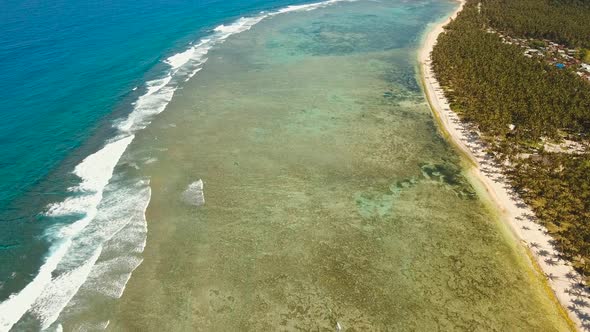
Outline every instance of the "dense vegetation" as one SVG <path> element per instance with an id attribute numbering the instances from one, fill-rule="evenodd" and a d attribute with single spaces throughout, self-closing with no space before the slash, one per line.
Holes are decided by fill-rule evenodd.
<path id="1" fill-rule="evenodd" d="M 537 37 L 553 37 L 561 41 L 586 45 L 590 38 L 590 25 L 585 22 L 578 27 L 564 23 L 568 14 L 586 6 L 578 0 L 484 0 L 480 8 L 478 0 L 469 0 L 461 14 L 447 26 L 447 33 L 441 35 L 432 55 L 434 70 L 451 103 L 451 107 L 465 120 L 475 124 L 489 144 L 491 151 L 502 164 L 508 164 L 506 171 L 514 186 L 555 239 L 555 243 L 567 259 L 573 262 L 574 267 L 590 277 L 590 153 L 545 152 L 544 142 L 549 139 L 558 141 L 565 138 L 580 142 L 587 142 L 590 131 L 590 84 L 569 71 L 558 69 L 540 60 L 525 57 L 520 47 L 503 43 L 498 34 L 486 32 L 489 27 L 499 31 Z M 553 30 L 550 20 L 561 22 L 560 28 Z M 567 19 L 577 20 L 579 16 L 573 15 Z"/>
<path id="2" fill-rule="evenodd" d="M 538 217 L 552 234 L 563 254 L 573 260 L 579 269 L 587 272 L 590 265 L 590 228 L 588 224 L 590 220 L 590 154 L 572 157 L 571 155 L 541 152 L 539 158 L 531 158 L 527 160 L 519 160 L 509 173 L 523 199 L 528 202 Z"/>
<path id="3" fill-rule="evenodd" d="M 581 47 L 590 48 L 590 2 L 586 0 L 482 0 L 482 12 L 494 27 L 516 37 L 544 38 L 573 47 Z"/>

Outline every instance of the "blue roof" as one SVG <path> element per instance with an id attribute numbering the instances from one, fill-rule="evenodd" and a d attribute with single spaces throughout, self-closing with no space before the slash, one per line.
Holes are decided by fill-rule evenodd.
<path id="1" fill-rule="evenodd" d="M 558 68 L 562 69 L 566 67 L 565 64 L 561 63 L 557 63 L 556 66 Z"/>

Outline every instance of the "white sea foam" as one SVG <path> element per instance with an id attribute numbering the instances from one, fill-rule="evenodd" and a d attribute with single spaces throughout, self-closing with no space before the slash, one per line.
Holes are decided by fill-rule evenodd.
<path id="1" fill-rule="evenodd" d="M 197 206 L 201 206 L 205 203 L 204 192 L 204 187 L 203 182 L 200 178 L 199 180 L 192 183 L 188 185 L 187 189 L 182 193 L 182 197 L 185 202 L 191 205 Z"/>
<path id="2" fill-rule="evenodd" d="M 103 148 L 97 152 L 87 157 L 79 164 L 75 168 L 73 173 L 81 179 L 80 184 L 72 190 L 76 192 L 80 195 L 69 198 L 61 202 L 50 205 L 46 214 L 48 216 L 63 216 L 79 214 L 86 214 L 86 216 L 77 222 L 62 229 L 60 236 L 70 235 L 74 234 L 86 225 L 88 221 L 94 218 L 95 210 L 102 198 L 102 191 L 112 176 L 116 164 L 135 136 L 131 135 L 114 142 L 109 143 Z"/>
<path id="3" fill-rule="evenodd" d="M 108 288 L 108 296 L 121 296 L 125 286 L 134 270 L 138 267 L 142 260 L 141 255 L 145 247 L 147 232 L 145 213 L 151 194 L 148 181 L 139 180 L 134 184 L 114 182 L 105 188 L 104 198 L 100 205 L 94 222 L 89 225 L 77 236 L 73 238 L 66 259 L 62 260 L 55 270 L 58 274 L 45 286 L 44 290 L 32 305 L 30 312 L 40 322 L 43 329 L 50 327 L 83 286 L 87 287 L 105 294 Z M 99 257 L 106 255 L 113 258 L 99 261 Z M 73 305 L 85 301 L 72 301 Z M 112 264 L 113 260 L 119 264 Z M 98 284 L 98 279 L 102 285 Z"/>
<path id="4" fill-rule="evenodd" d="M 192 61 L 206 60 L 203 58 L 208 52 L 214 44 L 213 39 L 204 39 L 196 45 L 190 47 L 186 50 L 180 53 L 178 53 L 166 59 L 165 62 L 172 67 L 173 70 L 179 69 L 179 68 Z"/>
<path id="5" fill-rule="evenodd" d="M 302 5 L 291 5 L 279 10 L 275 13 L 272 14 L 279 14 L 297 11 L 303 11 L 312 10 L 318 6 L 320 4 L 306 4 Z"/>
<path id="6" fill-rule="evenodd" d="M 94 267 L 92 277 L 89 277 L 88 284 L 95 291 L 106 297 L 117 299 L 121 297 L 129 280 L 131 277 L 133 271 L 140 265 L 143 260 L 138 257 L 128 256 L 130 257 L 120 257 L 105 261 L 101 261 Z"/>
<path id="7" fill-rule="evenodd" d="M 90 272 L 101 252 L 100 247 L 95 250 L 93 254 L 88 260 L 78 267 L 70 271 L 65 272 L 52 280 L 49 284 L 44 287 L 43 291 L 37 298 L 31 312 L 40 320 L 42 330 L 49 328 L 53 322 L 57 319 L 59 314 L 80 288 Z"/>
<path id="8" fill-rule="evenodd" d="M 124 133 L 131 133 L 142 129 L 149 124 L 151 118 L 165 110 L 166 107 L 172 98 L 177 87 L 169 83 L 168 83 L 150 91 L 148 85 L 148 93 L 145 94 L 139 97 L 134 106 L 133 110 L 126 119 L 117 125 L 117 129 Z M 152 80 L 148 84 L 154 84 Z"/>
<path id="9" fill-rule="evenodd" d="M 145 166 L 146 165 L 152 164 L 158 161 L 158 159 L 153 157 L 151 157 L 147 159 L 144 162 Z"/>
<path id="10" fill-rule="evenodd" d="M 195 69 L 189 74 L 185 80 L 185 82 L 187 81 L 200 71 L 201 71 L 202 68 L 197 68 Z"/>
<path id="11" fill-rule="evenodd" d="M 35 301 L 42 293 L 47 285 L 51 283 L 52 273 L 65 256 L 71 244 L 71 237 L 79 232 L 93 219 L 96 214 L 98 204 L 102 198 L 102 191 L 111 177 L 116 164 L 133 137 L 133 136 L 108 144 L 103 149 L 88 157 L 74 169 L 74 173 L 80 177 L 82 181 L 78 187 L 79 191 L 83 193 L 81 197 L 69 198 L 62 202 L 49 207 L 48 215 L 57 216 L 85 213 L 83 218 L 59 230 L 58 234 L 54 235 L 57 241 L 56 247 L 48 256 L 45 263 L 41 267 L 37 276 L 22 290 L 0 304 L 0 330 L 9 330 L 20 318 L 25 312 L 29 310 Z"/>
<path id="12" fill-rule="evenodd" d="M 328 0 L 326 1 L 308 4 L 298 5 L 294 5 L 288 6 L 270 14 L 272 16 L 291 12 L 304 11 L 309 11 L 329 6 L 335 4 L 339 2 L 353 2 L 358 0 Z"/>
<path id="13" fill-rule="evenodd" d="M 256 24 L 268 17 L 289 12 L 313 10 L 346 0 L 329 0 L 319 3 L 287 7 L 271 13 L 263 13 L 254 17 L 241 18 L 230 24 L 216 26 L 212 35 L 184 51 L 169 57 L 164 62 L 170 66 L 170 70 L 164 77 L 146 82 L 145 93 L 133 103 L 133 111 L 123 120 L 115 124 L 120 133 L 100 150 L 84 159 L 73 171 L 81 180 L 79 185 L 71 189 L 73 196 L 61 202 L 49 205 L 46 213 L 47 217 L 80 216 L 77 221 L 57 229 L 52 229 L 49 235 L 55 243 L 34 279 L 23 289 L 0 304 L 0 331 L 8 331 L 28 312 L 39 321 L 44 328 L 51 327 L 56 331 L 62 330 L 61 324 L 53 324 L 60 315 L 80 309 L 85 296 L 96 296 L 97 292 L 106 297 L 117 298 L 121 296 L 132 273 L 142 261 L 141 255 L 146 244 L 147 228 L 145 213 L 151 194 L 148 183 L 142 180 L 125 188 L 114 183 L 105 195 L 104 188 L 109 186 L 115 167 L 128 146 L 134 140 L 134 133 L 146 127 L 154 116 L 165 110 L 180 82 L 188 80 L 202 69 L 207 60 L 207 53 L 216 45 L 222 43 L 230 36 L 249 30 Z M 203 182 L 199 180 L 189 185 L 184 194 L 191 204 L 200 205 L 204 203 Z M 98 324 L 104 329 L 109 324 L 107 319 Z"/>
<path id="14" fill-rule="evenodd" d="M 76 288 L 74 298 L 55 297 L 50 306 L 42 302 L 36 302 L 33 306 L 33 314 L 46 326 L 50 326 L 57 317 L 67 320 L 68 316 L 93 309 L 85 305 L 90 298 L 94 302 L 103 298 L 118 298 L 122 295 L 126 285 L 135 269 L 140 265 L 143 259 L 141 255 L 146 245 L 147 231 L 147 224 L 145 216 L 145 211 L 150 201 L 151 191 L 148 180 L 136 180 L 123 178 L 120 180 L 116 179 L 111 183 L 107 187 L 96 218 L 80 235 L 75 238 L 71 247 L 72 254 L 68 254 L 68 260 L 61 263 L 57 270 L 63 270 L 70 271 L 84 266 L 84 273 L 68 273 L 63 276 L 59 283 L 53 282 L 51 287 L 64 287 L 63 292 Z M 100 259 L 94 255 L 87 258 L 93 250 L 101 250 Z M 91 270 L 86 269 L 88 263 Z M 133 180 L 137 182 L 128 183 Z"/>
<path id="15" fill-rule="evenodd" d="M 252 28 L 256 24 L 268 17 L 268 14 L 260 14 L 259 16 L 253 17 L 243 17 L 239 19 L 231 24 L 227 25 L 220 25 L 213 30 L 218 34 L 215 37 L 221 41 L 226 40 L 229 36 L 246 31 Z"/>
<path id="16" fill-rule="evenodd" d="M 36 277 L 22 290 L 18 294 L 14 294 L 9 298 L 0 304 L 0 331 L 9 331 L 15 323 L 27 312 L 35 300 L 43 290 L 45 286 L 51 281 L 51 274 L 67 251 L 68 242 L 59 245 L 48 257 L 45 262 L 41 267 Z"/>
<path id="17" fill-rule="evenodd" d="M 148 96 L 158 91 L 168 84 L 171 80 L 173 76 L 169 75 L 164 78 L 150 81 L 146 84 L 148 90 L 145 95 Z"/>

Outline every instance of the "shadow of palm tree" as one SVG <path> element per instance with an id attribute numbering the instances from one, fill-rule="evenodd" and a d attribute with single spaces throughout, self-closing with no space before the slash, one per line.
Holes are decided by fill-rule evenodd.
<path id="1" fill-rule="evenodd" d="M 584 322 L 589 323 L 590 323 L 590 315 L 589 315 L 586 313 L 580 311 L 576 314 L 578 318 Z"/>
<path id="2" fill-rule="evenodd" d="M 544 257 L 549 256 L 550 253 L 547 250 L 543 249 L 541 251 L 540 249 L 537 253 L 539 256 Z"/>
<path id="3" fill-rule="evenodd" d="M 565 276 L 568 280 L 572 281 L 577 280 L 577 275 L 574 273 L 570 271 L 571 272 L 568 272 Z"/>
<path id="4" fill-rule="evenodd" d="M 589 307 L 590 305 L 587 301 L 586 301 L 580 298 L 570 301 L 576 306 L 579 307 L 584 307 L 582 308 Z"/>
<path id="5" fill-rule="evenodd" d="M 553 266 L 557 265 L 557 263 L 553 258 L 549 258 L 544 260 L 546 264 L 549 264 L 547 265 Z"/>

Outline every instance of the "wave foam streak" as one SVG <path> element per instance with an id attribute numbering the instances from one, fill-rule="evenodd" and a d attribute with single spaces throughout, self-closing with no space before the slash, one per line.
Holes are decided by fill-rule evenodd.
<path id="1" fill-rule="evenodd" d="M 81 181 L 79 185 L 71 190 L 79 194 L 58 204 L 51 205 L 48 210 L 47 215 L 57 217 L 80 214 L 84 216 L 71 224 L 54 231 L 50 236 L 55 239 L 56 244 L 46 259 L 37 276 L 18 294 L 14 294 L 0 305 L 0 330 L 9 330 L 34 304 L 39 297 L 52 282 L 52 274 L 58 266 L 66 257 L 72 243 L 72 238 L 89 224 L 96 217 L 98 203 L 102 200 L 103 190 L 113 173 L 116 163 L 122 155 L 128 145 L 133 139 L 133 135 L 108 144 L 101 150 L 85 159 L 75 168 L 74 173 L 80 177 Z"/>

